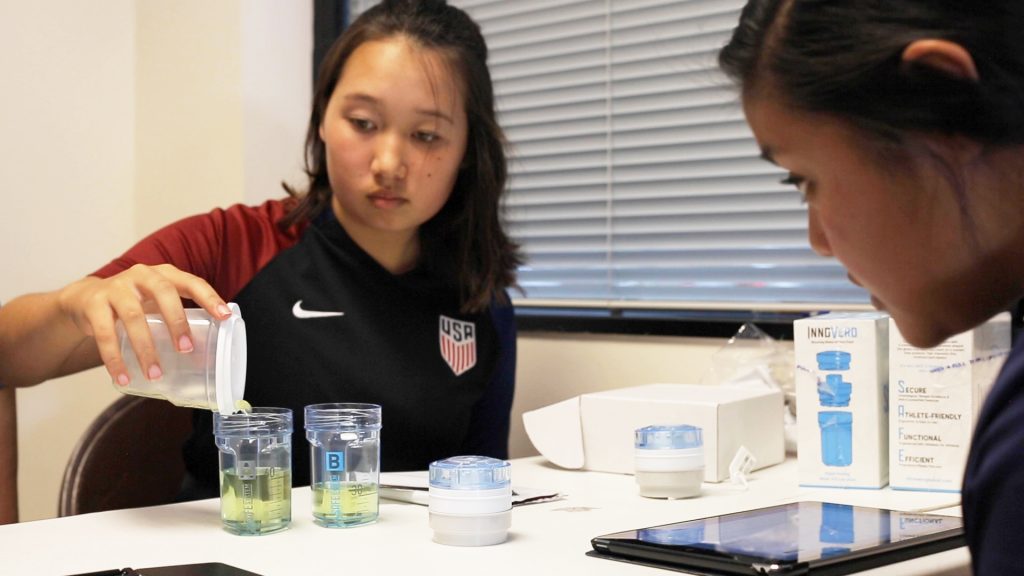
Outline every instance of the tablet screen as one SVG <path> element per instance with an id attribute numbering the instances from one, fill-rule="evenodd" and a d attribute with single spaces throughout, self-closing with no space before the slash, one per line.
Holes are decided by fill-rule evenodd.
<path id="1" fill-rule="evenodd" d="M 961 518 L 924 514 L 918 514 L 821 502 L 800 502 L 726 515 L 616 533 L 594 539 L 593 546 L 599 552 L 652 559 L 682 566 L 728 569 L 732 567 L 749 572 L 752 566 L 775 568 L 767 571 L 786 571 L 798 566 L 834 565 L 846 558 L 851 559 L 892 554 L 891 562 L 963 545 Z M 876 565 L 887 562 L 881 559 Z"/>

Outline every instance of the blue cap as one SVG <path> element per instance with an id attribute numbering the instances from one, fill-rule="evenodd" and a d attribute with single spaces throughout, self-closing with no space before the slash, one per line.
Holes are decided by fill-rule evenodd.
<path id="1" fill-rule="evenodd" d="M 819 352 L 816 357 L 820 370 L 847 370 L 850 368 L 851 354 L 848 352 L 836 350 L 830 350 Z"/>
<path id="2" fill-rule="evenodd" d="M 654 425 L 635 430 L 635 448 L 649 450 L 662 450 L 698 448 L 703 446 L 702 428 L 690 425 Z"/>
<path id="3" fill-rule="evenodd" d="M 489 457 L 488 456 L 457 456 L 433 462 L 429 466 L 429 483 L 431 487 L 460 490 L 486 490 L 503 488 L 509 486 L 511 473 L 510 464 L 506 461 Z"/>

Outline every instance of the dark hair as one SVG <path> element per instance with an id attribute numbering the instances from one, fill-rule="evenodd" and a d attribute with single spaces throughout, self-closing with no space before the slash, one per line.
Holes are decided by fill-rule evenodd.
<path id="1" fill-rule="evenodd" d="M 719 54 L 719 66 L 750 95 L 761 89 L 776 93 L 786 104 L 802 110 L 838 115 L 890 140 L 902 140 L 903 135 L 914 132 L 964 135 L 985 144 L 1024 144 L 1024 2 L 1017 0 L 988 0 L 977 2 L 958 0 L 749 0 L 730 41 Z M 977 82 L 940 73 L 930 66 L 902 63 L 902 51 L 913 41 L 926 38 L 944 39 L 959 44 L 971 53 L 981 79 Z"/>
<path id="2" fill-rule="evenodd" d="M 515 270 L 522 260 L 518 247 L 506 234 L 501 224 L 500 199 L 506 188 L 507 170 L 504 135 L 496 119 L 493 87 L 487 63 L 487 47 L 478 25 L 462 10 L 448 5 L 444 0 L 384 0 L 358 17 L 333 44 L 320 65 L 306 141 L 306 170 L 309 180 L 307 191 L 302 195 L 285 184 L 285 189 L 299 200 L 296 206 L 280 224 L 285 227 L 316 216 L 329 206 L 332 192 L 328 181 L 325 144 L 318 134 L 327 106 L 349 56 L 364 42 L 402 36 L 427 49 L 436 50 L 446 57 L 460 84 L 469 129 L 466 152 L 450 197 L 439 213 L 420 227 L 421 266 L 454 279 L 459 289 L 463 313 L 485 310 L 493 299 L 507 302 L 506 288 L 515 287 Z"/>

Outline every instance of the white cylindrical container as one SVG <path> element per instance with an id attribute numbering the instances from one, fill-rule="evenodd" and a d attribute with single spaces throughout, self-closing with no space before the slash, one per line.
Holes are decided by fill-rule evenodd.
<path id="1" fill-rule="evenodd" d="M 510 465 L 507 461 L 481 456 L 458 456 L 431 463 L 429 467 L 429 523 L 434 532 L 433 541 L 443 544 L 461 546 L 481 546 L 499 544 L 506 540 L 511 521 L 512 492 L 510 478 Z"/>
<path id="2" fill-rule="evenodd" d="M 702 429 L 691 425 L 665 425 L 661 426 L 649 426 L 635 430 L 635 475 L 640 495 L 653 498 L 688 498 L 700 495 L 704 471 L 704 461 Z"/>
<path id="3" fill-rule="evenodd" d="M 148 314 L 146 317 L 163 372 L 162 379 L 151 381 L 146 375 L 148 367 L 140 366 L 123 325 L 119 320 L 116 327 L 122 356 L 131 382 L 126 386 L 114 385 L 119 392 L 165 400 L 179 406 L 212 410 L 224 414 L 231 414 L 240 409 L 244 393 L 247 361 L 247 344 L 245 327 L 238 304 L 228 303 L 233 315 L 223 320 L 215 320 L 204 309 L 185 309 L 194 345 L 193 352 L 179 353 L 160 314 Z"/>

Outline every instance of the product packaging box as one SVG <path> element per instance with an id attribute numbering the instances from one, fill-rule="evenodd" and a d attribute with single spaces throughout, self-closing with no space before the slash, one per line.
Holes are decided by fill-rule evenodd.
<path id="1" fill-rule="evenodd" d="M 756 459 L 753 470 L 784 461 L 783 392 L 763 386 L 711 386 L 680 384 L 652 384 L 642 386 L 585 394 L 523 414 L 524 427 L 531 441 L 540 453 L 553 463 L 564 468 L 633 474 L 634 470 L 634 430 L 651 425 L 687 424 L 702 427 L 705 459 L 704 480 L 712 483 L 729 479 L 729 465 L 741 446 L 746 447 Z"/>
<path id="2" fill-rule="evenodd" d="M 794 321 L 795 381 L 797 405 L 799 481 L 801 485 L 850 488 L 882 488 L 888 481 L 888 375 L 888 315 L 880 312 L 851 312 L 826 314 Z"/>
<path id="3" fill-rule="evenodd" d="M 973 429 L 984 399 L 993 383 L 1010 349 L 1010 313 L 1002 313 L 977 328 L 951 337 L 937 347 L 926 349 L 916 348 L 905 341 L 894 323 L 890 323 L 890 381 L 891 385 L 890 444 L 890 486 L 895 489 L 943 491 L 955 492 L 960 490 Z"/>

